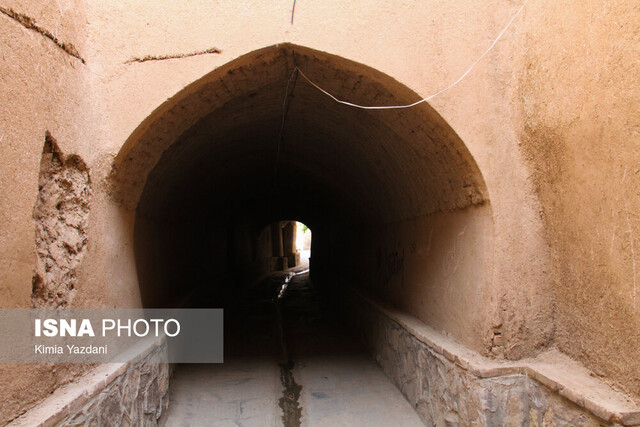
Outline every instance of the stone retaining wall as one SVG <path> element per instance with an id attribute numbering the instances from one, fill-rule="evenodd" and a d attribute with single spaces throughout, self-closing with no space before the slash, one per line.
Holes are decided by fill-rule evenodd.
<path id="1" fill-rule="evenodd" d="M 518 363 L 493 361 L 469 350 L 434 331 L 416 319 L 383 306 L 361 295 L 353 295 L 344 310 L 362 340 L 385 372 L 402 392 L 426 424 L 432 426 L 478 425 L 483 426 L 575 426 L 640 425 L 640 410 L 623 396 L 590 378 L 564 378 L 560 373 L 555 377 L 548 372 L 563 372 L 563 367 L 534 361 Z"/>
<path id="2" fill-rule="evenodd" d="M 112 363 L 102 364 L 75 382 L 62 387 L 40 404 L 12 422 L 10 426 L 152 426 L 160 424 L 168 406 L 169 366 L 167 359 L 167 348 L 164 342 L 155 342 L 140 351 L 127 363 Z"/>

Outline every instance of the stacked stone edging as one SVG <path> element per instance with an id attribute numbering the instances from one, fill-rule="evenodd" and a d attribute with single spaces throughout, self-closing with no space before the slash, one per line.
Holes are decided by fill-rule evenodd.
<path id="1" fill-rule="evenodd" d="M 46 426 L 113 425 L 158 425 L 168 406 L 169 366 L 167 362 L 167 350 L 166 343 L 162 338 L 148 343 L 142 348 L 132 352 L 133 356 L 127 363 L 108 363 L 102 364 L 77 380 L 58 389 L 48 398 L 12 422 L 8 426 Z"/>
<path id="2" fill-rule="evenodd" d="M 392 379 L 428 425 L 501 425 L 552 426 L 557 425 L 586 426 L 619 425 L 629 426 L 640 425 L 640 408 L 624 395 L 592 377 L 569 359 L 548 361 L 543 357 L 519 362 L 505 362 L 488 359 L 435 331 L 416 318 L 385 306 L 361 294 L 354 292 L 345 312 L 387 375 Z"/>

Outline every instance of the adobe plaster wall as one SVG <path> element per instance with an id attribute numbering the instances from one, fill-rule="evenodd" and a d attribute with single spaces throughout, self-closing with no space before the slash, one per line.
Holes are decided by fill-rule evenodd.
<path id="1" fill-rule="evenodd" d="M 86 68 L 79 59 L 68 54 L 50 39 L 35 30 L 25 28 L 26 16 L 34 20 L 38 27 L 55 36 L 59 41 L 73 45 L 83 55 L 86 51 L 86 10 L 84 1 L 62 0 L 58 2 L 37 2 L 3 1 L 0 6 L 0 150 L 0 307 L 31 307 L 32 281 L 36 266 L 35 224 L 32 216 L 38 195 L 40 164 L 47 131 L 54 137 L 65 156 L 76 154 L 82 156 L 92 148 L 87 143 L 90 130 L 86 125 L 91 119 L 90 92 L 86 79 Z M 37 403 L 58 387 L 86 371 L 88 367 L 77 365 L 25 365 L 1 364 L 0 369 L 0 425 Z M 11 16 L 10 8 L 24 16 Z"/>
<path id="2" fill-rule="evenodd" d="M 583 363 L 599 376 L 613 381 L 628 392 L 638 395 L 640 388 L 640 295 L 639 281 L 640 173 L 640 65 L 637 55 L 640 37 L 637 24 L 640 8 L 636 2 L 614 1 L 604 3 L 571 1 L 559 3 L 544 1 L 531 4 L 517 38 L 521 49 L 513 68 L 512 123 L 518 134 L 523 152 L 531 169 L 531 179 L 539 195 L 546 237 L 552 253 L 553 296 L 555 308 L 555 343 L 560 350 Z"/>
<path id="3" fill-rule="evenodd" d="M 353 269 L 363 274 L 358 279 L 365 289 L 391 304 L 412 314 L 435 329 L 453 336 L 458 340 L 484 354 L 498 356 L 504 355 L 503 325 L 501 320 L 492 316 L 490 311 L 478 308 L 491 305 L 492 294 L 487 267 L 490 263 L 492 224 L 490 210 L 486 205 L 448 213 L 441 213 L 388 225 L 376 231 L 367 228 L 360 241 L 362 245 L 360 251 L 353 249 L 358 255 L 354 261 L 358 266 Z"/>
<path id="4" fill-rule="evenodd" d="M 459 85 L 429 102 L 462 140 L 483 177 L 491 213 L 492 237 L 485 243 L 486 261 L 470 259 L 478 245 L 465 247 L 468 263 L 462 277 L 469 277 L 483 261 L 481 313 L 450 309 L 468 324 L 480 317 L 486 321 L 478 336 L 451 327 L 451 335 L 482 354 L 492 354 L 496 326 L 500 328 L 501 355 L 511 360 L 534 355 L 541 349 L 554 345 L 618 387 L 637 395 L 638 386 L 640 322 L 634 298 L 638 272 L 638 181 L 638 62 L 633 48 L 639 43 L 636 27 L 640 11 L 632 2 L 612 1 L 605 5 L 595 2 L 531 0 L 493 51 Z M 424 97 L 449 85 L 483 52 L 520 4 L 509 0 L 447 2 L 439 0 L 422 2 L 390 1 L 374 5 L 364 1 L 297 2 L 293 26 L 289 2 L 146 2 L 60 1 L 49 3 L 4 0 L 0 5 L 30 17 L 62 41 L 73 44 L 85 64 L 45 36 L 0 13 L 0 94 L 0 285 L 0 302 L 3 307 L 30 307 L 36 248 L 33 211 L 38 195 L 39 168 L 46 131 L 50 131 L 65 155 L 78 155 L 88 167 L 92 185 L 86 254 L 78 267 L 73 306 L 131 307 L 141 305 L 133 246 L 134 211 L 115 202 L 108 193 L 112 164 L 127 140 L 134 141 L 149 127 L 148 117 L 160 118 L 175 94 L 213 70 L 251 51 L 286 42 L 323 51 L 366 65 L 388 75 Z M 81 367 L 17 366 L 0 366 L 0 422 L 10 420 L 86 369 Z M 183 58 L 129 62 L 150 55 L 177 55 Z M 335 78 L 317 82 L 337 89 Z M 187 56 L 215 47 L 222 52 Z"/>

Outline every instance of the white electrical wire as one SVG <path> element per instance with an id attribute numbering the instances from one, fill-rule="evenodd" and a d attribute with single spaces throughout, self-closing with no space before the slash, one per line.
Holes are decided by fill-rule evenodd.
<path id="1" fill-rule="evenodd" d="M 400 109 L 409 108 L 428 101 L 454 87 L 464 79 L 474 68 L 494 47 L 499 40 L 508 29 L 523 9 L 529 0 L 525 0 L 507 24 L 481 56 L 455 81 L 443 89 L 427 97 L 410 104 L 404 105 L 382 106 L 365 106 L 338 99 L 338 98 L 322 88 L 305 75 L 300 68 L 296 66 L 293 73 L 298 72 L 313 86 L 320 91 L 338 103 L 352 107 L 370 110 Z"/>

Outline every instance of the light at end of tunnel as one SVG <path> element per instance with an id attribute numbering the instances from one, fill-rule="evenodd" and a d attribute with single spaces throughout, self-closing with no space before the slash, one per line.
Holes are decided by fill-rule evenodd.
<path id="1" fill-rule="evenodd" d="M 296 251 L 300 253 L 301 262 L 307 263 L 310 256 L 311 243 L 311 239 L 312 235 L 311 230 L 308 226 L 301 222 L 296 222 Z"/>

